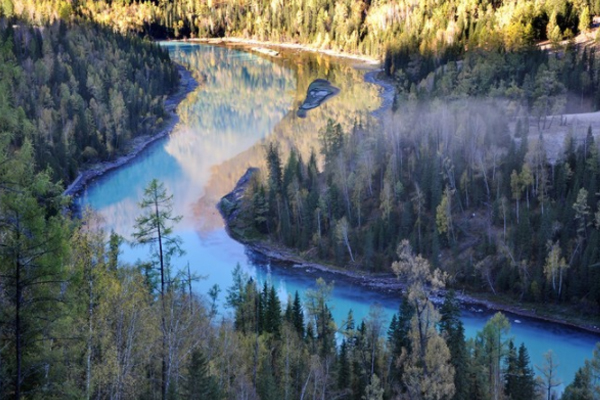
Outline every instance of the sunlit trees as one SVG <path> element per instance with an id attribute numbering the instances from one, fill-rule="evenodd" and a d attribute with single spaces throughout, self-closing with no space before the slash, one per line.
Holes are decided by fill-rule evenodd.
<path id="1" fill-rule="evenodd" d="M 437 331 L 436 326 L 439 319 L 439 315 L 429 299 L 431 292 L 441 288 L 445 283 L 445 276 L 438 268 L 432 272 L 429 263 L 419 255 L 415 256 L 407 240 L 400 242 L 397 252 L 399 260 L 392 264 L 392 268 L 398 277 L 404 280 L 408 287 L 408 299 L 414 310 L 414 315 L 411 321 L 411 328 L 409 334 L 411 346 L 411 352 L 406 361 L 407 365 L 403 375 L 403 383 L 407 391 L 412 398 L 425 399 L 440 399 L 451 396 L 455 393 L 454 380 L 454 368 L 450 363 L 450 352 L 444 340 Z"/>

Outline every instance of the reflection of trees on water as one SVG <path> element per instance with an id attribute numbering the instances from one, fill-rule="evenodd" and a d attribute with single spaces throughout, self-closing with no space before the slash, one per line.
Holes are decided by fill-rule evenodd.
<path id="1" fill-rule="evenodd" d="M 295 92 L 295 78 L 292 70 L 281 65 L 276 65 L 251 54 L 233 52 L 229 49 L 204 46 L 196 46 L 190 49 L 173 51 L 173 57 L 176 61 L 180 60 L 192 70 L 202 75 L 202 84 L 200 89 L 188 97 L 179 107 L 180 124 L 165 147 L 166 151 L 177 159 L 187 178 L 187 188 L 182 188 L 187 206 L 198 201 L 212 173 L 211 168 L 249 148 L 271 132 L 276 125 L 292 106 L 291 94 Z M 223 224 L 213 204 L 211 208 L 204 213 L 202 221 L 195 221 L 202 225 L 214 226 Z M 226 193 L 228 179 L 218 192 Z"/>
<path id="2" fill-rule="evenodd" d="M 162 180 L 173 195 L 175 213 L 184 215 L 183 227 L 191 225 L 201 234 L 223 225 L 215 206 L 218 200 L 231 189 L 249 166 L 263 167 L 264 161 L 264 146 L 267 139 L 279 142 L 284 157 L 292 146 L 307 160 L 312 147 L 318 151 L 318 132 L 330 118 L 340 122 L 347 131 L 357 118 L 365 118 L 366 110 L 373 110 L 379 103 L 375 86 L 363 83 L 363 72 L 342 64 L 331 64 L 326 58 L 308 54 L 286 56 L 272 62 L 253 55 L 219 47 L 172 44 L 173 58 L 180 61 L 203 78 L 200 87 L 179 106 L 180 123 L 165 145 L 165 153 L 161 147 L 145 153 L 133 163 L 110 178 L 110 187 L 103 187 L 101 194 L 94 194 L 95 200 L 90 202 L 105 218 L 107 227 L 127 236 L 139 212 L 137 204 L 145 186 L 153 177 Z M 310 112 L 305 119 L 299 119 L 295 112 L 304 99 L 309 84 L 317 78 L 326 79 L 341 90 L 339 94 Z"/>
<path id="3" fill-rule="evenodd" d="M 284 58 L 276 61 L 281 64 L 286 64 L 296 70 L 297 80 L 293 106 L 281 121 L 275 125 L 269 137 L 259 141 L 243 152 L 212 168 L 210 177 L 203 196 L 196 204 L 195 217 L 200 220 L 211 214 L 217 201 L 225 194 L 230 191 L 249 166 L 262 168 L 265 164 L 265 144 L 272 140 L 279 143 L 284 159 L 291 148 L 295 148 L 306 161 L 310 155 L 311 149 L 319 151 L 318 133 L 326 124 L 329 118 L 341 123 L 345 130 L 349 130 L 356 120 L 366 124 L 370 112 L 377 108 L 380 102 L 376 86 L 364 82 L 364 72 L 342 62 L 332 62 L 328 57 L 307 53 L 299 54 L 283 54 Z M 306 118 L 298 118 L 296 111 L 305 98 L 309 85 L 317 78 L 326 79 L 333 85 L 340 89 L 340 93 L 323 104 L 307 113 Z M 207 223 L 205 227 L 215 226 Z M 223 223 L 218 219 L 217 224 Z"/>

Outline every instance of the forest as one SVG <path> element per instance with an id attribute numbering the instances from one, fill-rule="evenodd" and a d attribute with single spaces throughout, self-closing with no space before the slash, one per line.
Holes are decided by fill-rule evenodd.
<path id="1" fill-rule="evenodd" d="M 358 124 L 345 133 L 340 124 L 330 121 L 320 134 L 319 148 L 305 161 L 293 151 L 284 161 L 275 142 L 266 150 L 267 169 L 258 173 L 238 206 L 240 211 L 232 230 L 246 240 L 268 240 L 294 248 L 307 258 L 319 260 L 344 268 L 374 272 L 386 271 L 394 260 L 399 240 L 407 239 L 416 250 L 450 275 L 450 286 L 505 295 L 526 302 L 556 302 L 573 305 L 585 315 L 596 316 L 600 310 L 598 235 L 600 212 L 598 205 L 598 148 L 591 127 L 583 138 L 568 134 L 563 143 L 547 145 L 545 137 L 559 120 L 570 95 L 565 88 L 581 93 L 573 108 L 596 102 L 598 73 L 594 51 L 567 52 L 562 58 L 542 52 L 500 56 L 506 63 L 486 58 L 465 59 L 460 70 L 452 63 L 416 84 L 401 84 L 394 112 L 381 125 Z M 513 78 L 509 88 L 500 78 L 504 73 Z M 579 90 L 572 77 L 588 83 Z M 537 59 L 534 68 L 520 61 Z M 325 160 L 320 167 L 318 155 Z"/>
<path id="2" fill-rule="evenodd" d="M 495 314 L 474 338 L 466 340 L 458 300 L 449 289 L 441 306 L 434 306 L 429 297 L 444 288 L 489 292 L 524 302 L 567 305 L 592 318 L 600 313 L 600 206 L 597 198 L 600 162 L 595 130 L 582 138 L 570 133 L 558 150 L 546 140 L 553 128 L 564 123 L 562 114 L 600 109 L 600 69 L 594 45 L 576 45 L 571 38 L 588 30 L 600 9 L 599 1 L 404 1 L 299 0 L 288 3 L 280 1 L 2 0 L 0 10 L 0 398 L 15 399 L 427 399 L 551 399 L 557 385 L 555 356 L 549 350 L 542 365 L 532 366 L 525 346 L 510 339 L 510 323 L 502 313 Z M 134 244 L 151 250 L 147 259 L 131 266 L 120 259 L 121 236 L 101 230 L 101 221 L 90 212 L 77 219 L 68 214 L 64 188 L 83 169 L 126 152 L 132 138 L 159 130 L 167 116 L 164 100 L 179 84 L 177 69 L 166 51 L 143 37 L 221 37 L 225 36 L 300 43 L 313 47 L 380 57 L 397 90 L 392 113 L 377 123 L 368 119 L 347 129 L 333 119 L 320 133 L 320 142 L 307 161 L 292 151 L 286 160 L 276 143 L 266 147 L 266 169 L 256 175 L 239 208 L 243 211 L 236 227 L 245 240 L 265 240 L 290 247 L 304 256 L 344 268 L 371 272 L 392 271 L 407 287 L 389 326 L 376 305 L 364 321 L 355 321 L 351 311 L 339 327 L 333 320 L 328 300 L 334 286 L 319 279 L 302 299 L 298 294 L 282 302 L 269 282 L 257 282 L 236 269 L 232 288 L 213 287 L 206 295 L 191 292 L 191 283 L 200 278 L 174 268 L 172 261 L 181 255 L 180 240 L 171 230 L 180 217 L 172 213 L 173 198 L 160 181 L 149 182 L 134 228 Z M 599 398 L 600 349 L 598 345 L 561 396 L 564 400 Z M 233 316 L 227 320 L 216 309 L 223 299 Z M 539 50 L 534 44 L 549 39 L 550 51 Z"/>
<path id="3" fill-rule="evenodd" d="M 31 25 L 25 20 L 2 19 L 0 23 L 1 95 L 3 125 L 13 132 L 10 142 L 10 147 L 19 148 L 27 141 L 32 142 L 37 170 L 50 169 L 53 181 L 71 182 L 83 166 L 111 159 L 127 150 L 130 139 L 158 129 L 166 115 L 164 98 L 177 87 L 179 77 L 176 67 L 170 60 L 166 51 L 156 45 L 132 36 L 124 36 L 97 25 L 86 22 L 70 23 L 59 20 L 44 26 Z"/>
<path id="4" fill-rule="evenodd" d="M 221 288 L 213 287 L 205 297 L 191 292 L 191 282 L 199 278 L 174 269 L 171 261 L 182 254 L 172 228 L 179 218 L 172 213 L 172 197 L 158 180 L 148 183 L 134 229 L 134 244 L 144 246 L 154 243 L 146 263 L 127 265 L 120 260 L 121 238 L 112 232 L 108 237 L 93 214 L 86 214 L 79 223 L 52 209 L 64 200 L 46 172 L 34 172 L 31 146 L 27 142 L 19 151 L 1 158 L 0 178 L 13 189 L 1 191 L 2 224 L 0 322 L 0 394 L 3 398 L 58 399 L 104 398 L 129 399 L 320 399 L 333 396 L 342 399 L 488 399 L 501 398 L 524 399 L 544 398 L 557 387 L 556 360 L 551 351 L 545 354 L 545 361 L 534 370 L 525 347 L 510 340 L 510 323 L 502 313 L 495 314 L 475 337 L 466 341 L 458 300 L 450 290 L 438 311 L 429 297 L 443 287 L 448 276 L 412 250 L 409 241 L 401 241 L 391 268 L 409 287 L 388 327 L 380 306 L 373 306 L 364 321 L 354 321 L 351 309 L 340 327 L 333 321 L 328 300 L 334 285 L 319 279 L 302 299 L 297 292 L 283 304 L 270 282 L 258 283 L 236 268 L 232 284 L 223 295 Z M 599 388 L 594 377 L 600 372 L 600 347 L 596 348 L 563 394 L 566 399 L 596 398 Z M 228 319 L 218 315 L 217 302 L 223 297 L 234 318 Z"/>
<path id="5" fill-rule="evenodd" d="M 462 55 L 468 49 L 502 49 L 508 51 L 519 51 L 546 39 L 556 43 L 588 30 L 592 22 L 592 16 L 600 14 L 600 2 L 596 0 L 513 0 L 509 1 L 493 0 L 410 1 L 374 0 L 297 0 L 287 3 L 281 0 L 218 1 L 214 0 L 81 0 L 72 2 L 65 0 L 4 0 L 2 7 L 4 15 L 28 15 L 35 20 L 44 20 L 82 16 L 123 33 L 132 31 L 153 37 L 192 38 L 219 37 L 234 37 L 305 44 L 311 47 L 388 58 L 391 65 L 403 63 L 403 59 L 420 55 L 438 65 Z"/>

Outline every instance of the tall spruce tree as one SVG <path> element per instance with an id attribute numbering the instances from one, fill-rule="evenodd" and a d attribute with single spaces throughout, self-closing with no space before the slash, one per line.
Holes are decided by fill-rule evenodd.
<path id="1" fill-rule="evenodd" d="M 152 244 L 154 269 L 158 269 L 160 277 L 159 291 L 161 306 L 161 330 L 162 338 L 161 361 L 161 391 L 162 399 L 166 400 L 169 388 L 169 382 L 167 362 L 168 354 L 167 339 L 170 335 L 170 327 L 167 323 L 166 297 L 172 285 L 171 266 L 171 259 L 176 256 L 180 256 L 184 254 L 180 246 L 182 240 L 173 233 L 173 225 L 180 221 L 182 217 L 173 215 L 173 196 L 169 195 L 163 183 L 154 178 L 145 189 L 143 198 L 139 205 L 143 213 L 136 219 L 135 230 L 133 237 L 136 245 Z"/>
<path id="2" fill-rule="evenodd" d="M 455 370 L 454 382 L 455 386 L 455 393 L 452 399 L 459 400 L 465 400 L 469 399 L 468 386 L 468 381 L 469 357 L 466 345 L 464 329 L 464 325 L 460 319 L 460 305 L 458 300 L 454 291 L 451 290 L 447 292 L 443 305 L 440 309 L 440 322 L 439 324 L 440 330 L 445 339 L 451 354 L 451 362 Z"/>
<path id="3" fill-rule="evenodd" d="M 62 262 L 67 253 L 67 238 L 71 229 L 60 211 L 62 200 L 60 187 L 50 182 L 49 172 L 36 173 L 33 158 L 33 147 L 27 139 L 20 150 L 13 154 L 5 152 L 8 146 L 0 148 L 0 251 L 0 323 L 3 333 L 0 338 L 0 358 L 3 364 L 0 379 L 4 378 L 9 382 L 2 385 L 0 397 L 10 396 L 18 400 L 27 393 L 39 390 L 45 379 L 60 379 L 53 373 L 57 370 L 50 367 L 48 356 L 56 339 L 56 329 L 60 324 L 64 299 L 62 290 L 67 278 Z M 52 395 L 60 393 L 60 387 L 51 388 Z M 39 366 L 48 366 L 46 370 Z"/>
<path id="4" fill-rule="evenodd" d="M 196 399 L 212 399 L 217 400 L 221 398 L 216 380 L 210 373 L 209 368 L 209 363 L 204 353 L 201 349 L 196 349 L 192 352 L 188 367 L 188 371 L 184 381 L 182 398 L 191 400 Z"/>

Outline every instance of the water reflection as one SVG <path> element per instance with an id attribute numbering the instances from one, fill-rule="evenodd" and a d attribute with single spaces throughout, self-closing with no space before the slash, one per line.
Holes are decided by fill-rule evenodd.
<path id="1" fill-rule="evenodd" d="M 165 43 L 175 59 L 187 64 L 201 81 L 201 85 L 179 108 L 181 123 L 171 137 L 156 143 L 125 167 L 111 173 L 88 187 L 82 202 L 98 211 L 106 222 L 106 228 L 128 237 L 139 212 L 137 202 L 141 199 L 145 185 L 153 178 L 163 181 L 175 198 L 174 213 L 185 217 L 175 230 L 183 240 L 187 256 L 177 261 L 181 267 L 189 263 L 195 273 L 209 278 L 194 285 L 199 294 L 207 293 L 209 287 L 217 283 L 223 290 L 231 286 L 231 272 L 239 262 L 243 270 L 260 281 L 271 280 L 284 300 L 297 289 L 302 293 L 313 284 L 318 275 L 316 271 L 278 268 L 259 258 L 250 258 L 242 245 L 229 238 L 222 227 L 222 221 L 215 208 L 218 199 L 233 188 L 234 184 L 249 166 L 264 167 L 264 147 L 268 140 L 277 141 L 284 153 L 294 147 L 306 161 L 312 148 L 318 149 L 318 133 L 326 124 L 329 118 L 336 120 L 347 130 L 357 121 L 367 124 L 370 112 L 378 107 L 377 87 L 363 82 L 363 72 L 348 64 L 332 62 L 328 57 L 302 53 L 285 54 L 274 63 L 253 55 L 218 47 Z M 566 382 L 571 381 L 575 371 L 591 353 L 595 341 L 593 335 L 571 334 L 568 341 L 563 341 L 564 331 L 547 335 L 548 327 L 525 322 L 512 328 L 518 342 L 525 341 L 534 362 L 540 364 L 543 352 L 553 347 L 561 363 L 559 373 Z M 331 301 L 334 317 L 339 324 L 351 307 L 357 320 L 367 315 L 369 306 L 373 301 L 382 303 L 388 316 L 396 310 L 398 299 L 369 291 L 355 285 L 346 284 L 338 279 Z M 339 94 L 313 109 L 301 120 L 295 113 L 304 101 L 309 85 L 317 79 L 325 79 L 340 90 Z M 123 246 L 122 261 L 131 262 L 147 258 L 148 248 Z M 482 327 L 488 316 L 477 315 L 464 318 L 469 337 Z"/>
<path id="2" fill-rule="evenodd" d="M 205 187 L 205 192 L 195 205 L 195 218 L 199 229 L 215 229 L 215 223 L 221 224 L 220 220 L 212 221 L 214 206 L 222 196 L 229 192 L 248 167 L 264 168 L 266 164 L 265 157 L 265 147 L 269 141 L 278 142 L 284 161 L 291 148 L 295 149 L 304 160 L 308 160 L 311 150 L 319 151 L 319 132 L 327 123 L 330 118 L 340 123 L 347 132 L 355 122 L 364 122 L 370 118 L 370 113 L 379 107 L 378 87 L 363 81 L 364 71 L 358 70 L 350 63 L 339 62 L 334 63 L 327 57 L 310 53 L 281 51 L 282 57 L 271 61 L 294 70 L 296 75 L 296 91 L 292 93 L 294 105 L 274 127 L 270 135 L 258 141 L 248 149 L 212 168 L 211 175 Z M 332 89 L 338 91 L 339 95 L 330 97 L 327 102 L 322 102 L 320 106 L 311 110 L 304 119 L 297 116 L 296 111 L 303 104 L 310 85 L 316 81 L 327 81 Z"/>
<path id="3" fill-rule="evenodd" d="M 117 181 L 108 189 L 118 188 L 115 194 L 98 200 L 92 206 L 100 211 L 108 222 L 108 226 L 125 236 L 129 236 L 138 211 L 137 203 L 147 182 L 155 177 L 163 181 L 170 192 L 174 194 L 175 211 L 184 217 L 182 224 L 178 229 L 194 229 L 203 230 L 223 225 L 212 203 L 209 207 L 203 207 L 205 212 L 201 221 L 194 218 L 194 206 L 204 194 L 205 186 L 214 172 L 215 166 L 238 155 L 272 132 L 275 126 L 292 108 L 295 91 L 295 73 L 284 65 L 276 65 L 255 55 L 212 46 L 202 46 L 180 43 L 168 43 L 172 58 L 188 67 L 200 83 L 200 87 L 183 101 L 177 109 L 180 121 L 168 140 L 160 142 L 158 149 L 148 152 L 129 167 L 118 171 L 115 175 Z M 229 191 L 235 178 L 232 174 L 228 179 L 219 181 L 215 195 Z"/>

